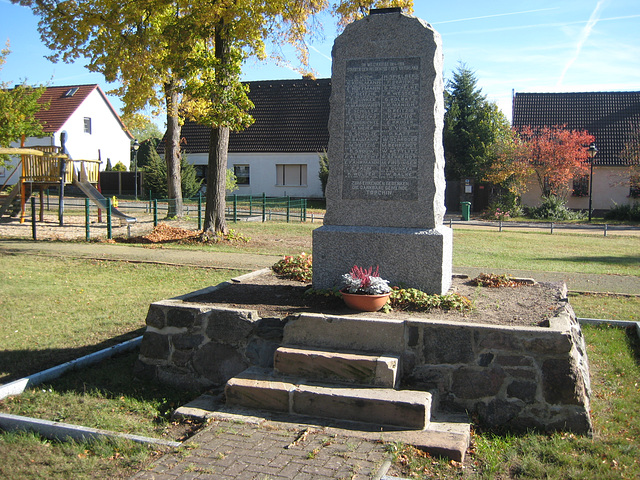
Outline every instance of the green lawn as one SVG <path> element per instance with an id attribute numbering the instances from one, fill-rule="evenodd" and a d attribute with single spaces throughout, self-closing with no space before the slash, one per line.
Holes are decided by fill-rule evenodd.
<path id="1" fill-rule="evenodd" d="M 2 344 L 0 355 L 0 382 L 6 382 L 70 360 L 142 334 L 149 303 L 213 285 L 235 276 L 241 272 L 115 262 L 15 255 L 0 255 L 0 268 L 5 274 L 5 280 L 0 285 L 0 309 L 3 319 L 0 323 L 0 337 Z"/>
<path id="2" fill-rule="evenodd" d="M 1 255 L 0 266 L 7 280 L 0 285 L 0 309 L 4 321 L 0 322 L 0 382 L 24 376 L 141 334 L 149 302 L 214 285 L 241 272 L 15 255 Z M 475 435 L 475 452 L 464 467 L 423 457 L 402 446 L 395 446 L 398 455 L 407 455 L 410 467 L 405 476 L 415 478 L 640 478 L 637 413 L 640 409 L 638 387 L 640 352 L 637 341 L 620 329 L 585 327 L 593 386 L 592 404 L 595 433 L 594 439 L 561 434 L 498 435 L 486 433 Z M 196 394 L 139 382 L 132 377 L 134 353 L 67 375 L 49 385 L 43 385 L 13 399 L 0 402 L 0 410 L 152 436 L 164 436 L 172 430 L 167 413 Z M 640 275 L 638 237 L 608 237 L 454 229 L 454 264 L 461 266 L 483 267 L 499 271 L 514 269 Z M 159 452 L 155 449 L 125 442 L 63 443 L 48 441 L 31 434 L 1 434 L 0 439 L 0 478 L 126 478 L 140 469 Z M 282 254 L 293 254 L 311 250 L 310 234 L 319 224 L 277 224 L 245 223 L 232 226 L 252 240 L 247 245 L 198 247 Z M 570 299 L 578 316 L 639 321 L 640 301 L 639 297 L 601 296 L 574 296 Z"/>
<path id="3" fill-rule="evenodd" d="M 538 232 L 492 231 L 469 229 L 454 229 L 454 252 L 453 259 L 454 265 L 492 268 L 503 271 L 514 270 L 523 270 L 588 273 L 593 274 L 614 274 L 640 276 L 640 236 L 611 236 L 605 237 L 564 233 L 552 235 Z"/>

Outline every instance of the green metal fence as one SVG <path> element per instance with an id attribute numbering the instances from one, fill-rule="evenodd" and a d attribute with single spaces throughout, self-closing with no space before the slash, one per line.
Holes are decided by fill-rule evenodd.
<path id="1" fill-rule="evenodd" d="M 232 195 L 226 196 L 226 216 L 235 223 L 241 220 L 250 221 L 260 221 L 264 222 L 273 220 L 298 221 L 303 222 L 307 221 L 307 199 L 293 199 L 289 197 L 268 197 L 263 194 L 259 196 Z M 202 195 L 183 199 L 185 213 L 190 216 L 192 208 L 197 211 L 199 227 L 201 229 L 201 221 L 205 208 L 206 198 Z M 150 194 L 149 211 L 154 213 L 160 210 L 169 210 L 169 206 L 173 199 L 153 199 Z"/>

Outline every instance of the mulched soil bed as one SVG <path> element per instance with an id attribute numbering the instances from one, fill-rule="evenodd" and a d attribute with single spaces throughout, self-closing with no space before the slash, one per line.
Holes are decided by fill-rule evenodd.
<path id="1" fill-rule="evenodd" d="M 289 315 L 304 313 L 316 313 L 353 316 L 372 315 L 379 318 L 396 318 L 403 319 L 420 317 L 437 320 L 495 324 L 511 326 L 547 326 L 549 318 L 555 314 L 560 298 L 560 285 L 550 284 L 521 285 L 508 287 L 491 288 L 474 286 L 469 279 L 454 278 L 451 290 L 467 297 L 473 302 L 474 308 L 472 312 L 464 313 L 434 309 L 428 312 L 413 312 L 393 311 L 389 313 L 360 313 L 347 308 L 341 300 L 335 297 L 324 297 L 304 295 L 310 285 L 280 277 L 272 272 L 252 278 L 242 283 L 237 283 L 210 293 L 189 298 L 189 302 L 215 304 L 226 307 L 256 310 L 261 318 L 274 317 L 283 318 Z"/>

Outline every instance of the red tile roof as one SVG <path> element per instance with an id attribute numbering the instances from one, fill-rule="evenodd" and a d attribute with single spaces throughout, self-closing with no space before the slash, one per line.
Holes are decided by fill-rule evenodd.
<path id="1" fill-rule="evenodd" d="M 590 92 L 586 93 L 516 93 L 513 104 L 513 127 L 521 127 L 526 125 L 537 126 L 567 125 L 567 129 L 586 130 L 595 137 L 595 141 L 598 151 L 594 164 L 599 165 L 617 166 L 626 165 L 619 155 L 633 130 L 640 126 L 640 92 Z"/>
<path id="2" fill-rule="evenodd" d="M 96 89 L 103 98 L 106 104 L 120 124 L 125 132 L 129 133 L 119 116 L 97 83 L 89 85 L 75 85 L 47 87 L 45 91 L 39 100 L 39 104 L 44 104 L 49 103 L 49 108 L 40 110 L 35 116 L 43 126 L 43 130 L 47 133 L 52 133 L 57 132 L 91 93 Z"/>
<path id="3" fill-rule="evenodd" d="M 298 80 L 284 80 L 248 82 L 250 90 L 249 97 L 256 107 L 250 111 L 255 121 L 251 126 L 241 132 L 232 132 L 230 136 L 229 152 L 244 153 L 280 153 L 319 152 L 327 148 L 328 142 L 329 97 L 331 92 L 331 79 L 300 79 Z M 185 122 L 181 132 L 183 151 L 187 153 L 206 153 L 209 149 L 210 128 L 193 122 Z M 165 143 L 161 142 L 158 148 L 160 154 L 164 153 Z"/>

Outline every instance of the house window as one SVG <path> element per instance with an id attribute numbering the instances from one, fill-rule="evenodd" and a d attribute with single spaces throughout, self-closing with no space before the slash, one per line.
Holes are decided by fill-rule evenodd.
<path id="1" fill-rule="evenodd" d="M 589 175 L 582 175 L 573 179 L 573 185 L 572 196 L 580 197 L 589 196 Z"/>
<path id="2" fill-rule="evenodd" d="M 92 134 L 91 119 L 90 117 L 84 117 L 84 133 L 85 133 Z"/>
<path id="3" fill-rule="evenodd" d="M 276 171 L 277 177 L 276 186 L 307 186 L 307 164 L 276 164 Z"/>
<path id="4" fill-rule="evenodd" d="M 234 165 L 234 173 L 236 177 L 236 181 L 238 185 L 250 185 L 250 172 L 249 165 Z"/>
<path id="5" fill-rule="evenodd" d="M 630 178 L 630 189 L 629 196 L 632 198 L 640 198 L 640 175 L 632 175 Z"/>

